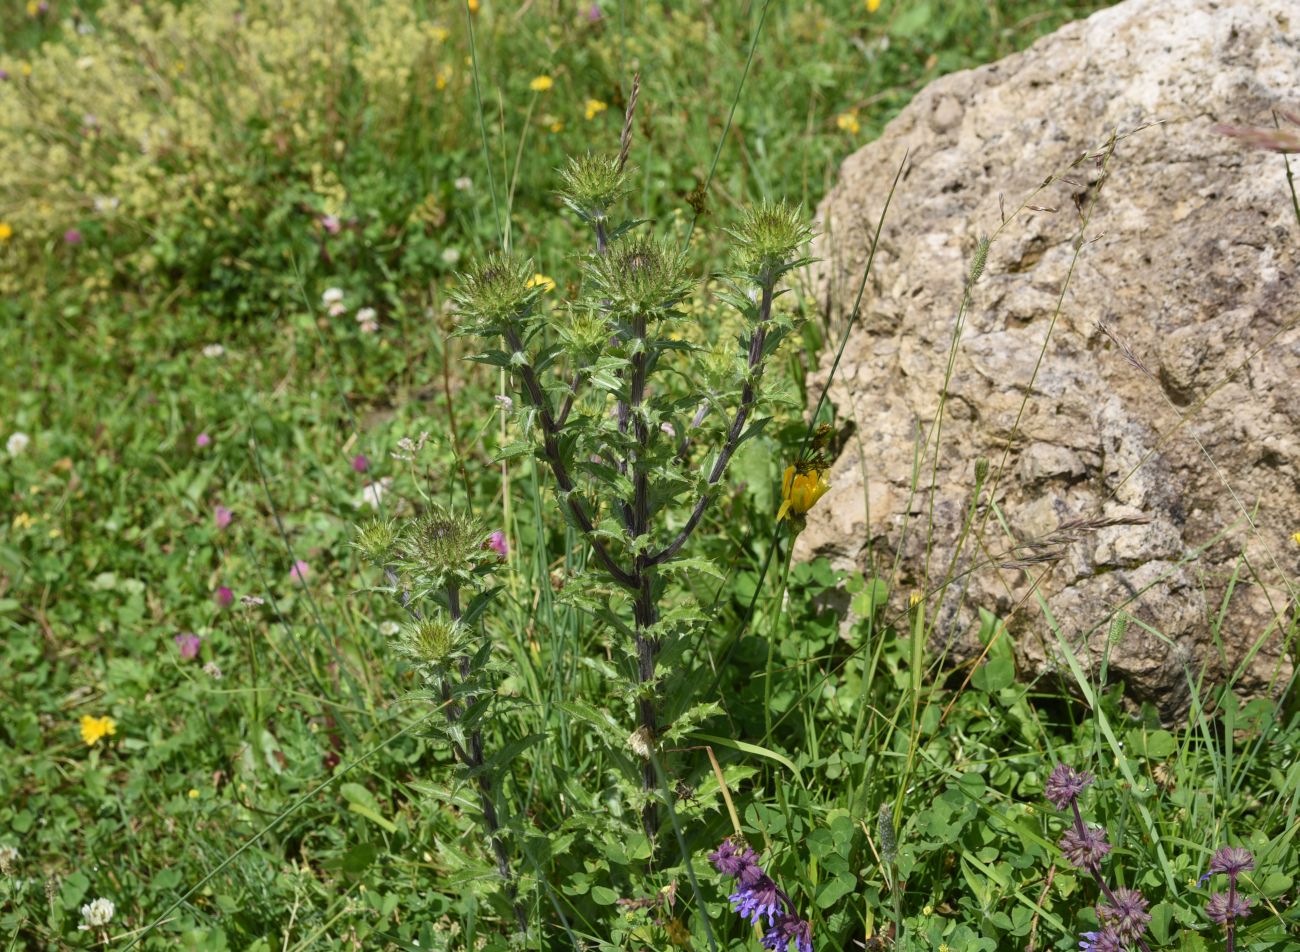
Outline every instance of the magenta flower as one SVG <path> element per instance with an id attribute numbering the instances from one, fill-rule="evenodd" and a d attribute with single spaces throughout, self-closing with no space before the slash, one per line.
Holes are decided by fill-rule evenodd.
<path id="1" fill-rule="evenodd" d="M 63 239 L 66 245 L 78 245 L 83 241 L 81 232 L 75 228 L 71 228 L 64 232 Z"/>
<path id="2" fill-rule="evenodd" d="M 341 223 L 338 217 L 333 215 L 325 215 L 320 218 L 320 223 L 326 232 L 331 235 L 337 235 L 341 229 Z"/>
<path id="3" fill-rule="evenodd" d="M 508 543 L 504 531 L 500 530 L 496 530 L 490 536 L 488 542 L 488 547 L 497 553 L 500 558 L 505 559 L 508 555 Z"/>
<path id="4" fill-rule="evenodd" d="M 233 511 L 222 505 L 216 504 L 213 511 L 215 524 L 218 530 L 223 531 L 231 524 L 233 517 Z"/>
<path id="5" fill-rule="evenodd" d="M 212 439 L 207 432 L 202 432 L 196 437 L 195 444 L 197 448 L 204 448 L 208 446 L 212 443 Z"/>
<path id="6" fill-rule="evenodd" d="M 757 854 L 742 843 L 738 844 L 729 838 L 721 843 L 717 850 L 707 856 L 718 872 L 735 879 L 736 889 L 728 898 L 734 911 L 758 927 L 767 918 L 766 931 L 760 942 L 764 949 L 785 951 L 793 941 L 797 952 L 813 952 L 811 925 L 799 916 L 787 894 L 768 876 L 757 862 Z"/>
<path id="7" fill-rule="evenodd" d="M 232 604 L 234 599 L 233 591 L 228 586 L 221 586 L 215 592 L 213 598 L 215 603 L 221 608 L 225 608 Z"/>
<path id="8" fill-rule="evenodd" d="M 367 473 L 370 467 L 370 462 L 364 454 L 358 454 L 352 458 L 351 464 L 353 471 L 357 473 Z"/>
<path id="9" fill-rule="evenodd" d="M 295 582 L 300 584 L 304 584 L 311 573 L 310 567 L 306 561 L 300 559 L 295 561 L 289 574 L 291 579 Z"/>
<path id="10" fill-rule="evenodd" d="M 590 6 L 587 13 L 587 18 L 589 22 L 597 22 L 603 18 L 603 13 L 598 2 L 593 2 Z"/>
<path id="11" fill-rule="evenodd" d="M 1235 876 L 1242 872 L 1254 870 L 1254 859 L 1251 852 L 1243 848 L 1223 847 L 1214 853 L 1209 867 L 1210 873 L 1224 873 L 1230 876 Z"/>
<path id="12" fill-rule="evenodd" d="M 202 637 L 190 632 L 176 634 L 173 640 L 177 646 L 179 654 L 182 660 L 192 660 L 198 656 L 202 643 Z"/>

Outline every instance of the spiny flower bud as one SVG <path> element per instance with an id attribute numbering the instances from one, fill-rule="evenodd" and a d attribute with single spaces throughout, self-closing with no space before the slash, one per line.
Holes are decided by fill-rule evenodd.
<path id="1" fill-rule="evenodd" d="M 761 286 L 773 285 L 794 263 L 798 252 L 812 237 L 812 230 L 804 223 L 801 210 L 784 202 L 764 201 L 744 214 L 737 227 L 729 232 L 736 242 L 735 255 L 737 268 Z"/>
<path id="2" fill-rule="evenodd" d="M 420 517 L 408 533 L 412 560 L 417 570 L 444 582 L 450 577 L 459 577 L 463 580 L 485 557 L 483 546 L 488 536 L 483 527 L 471 517 L 435 506 L 432 511 Z"/>
<path id="3" fill-rule="evenodd" d="M 446 663 L 456 647 L 459 632 L 456 625 L 437 618 L 423 618 L 410 621 L 404 625 L 392 643 L 394 649 L 415 666 L 437 666 Z"/>
<path id="4" fill-rule="evenodd" d="M 531 283 L 535 273 L 531 262 L 521 260 L 511 255 L 493 252 L 489 254 L 466 273 L 457 275 L 456 284 L 449 293 L 461 316 L 468 319 L 474 332 L 487 333 L 498 331 L 503 325 L 524 318 L 544 288 L 540 284 Z"/>
<path id="5" fill-rule="evenodd" d="M 651 317 L 664 314 L 690 292 L 695 284 L 687 272 L 684 256 L 674 248 L 652 238 L 639 237 L 622 240 L 613 245 L 605 255 L 595 257 L 588 262 L 588 273 L 611 312 L 618 315 Z"/>
<path id="6" fill-rule="evenodd" d="M 399 538 L 399 531 L 394 520 L 375 517 L 357 527 L 353 544 L 370 563 L 380 566 L 387 565 L 394 561 L 395 555 L 394 551 Z"/>
<path id="7" fill-rule="evenodd" d="M 566 167 L 558 171 L 564 184 L 559 193 L 564 202 L 585 221 L 594 222 L 605 220 L 611 207 L 619 201 L 629 190 L 630 177 L 628 168 L 620 168 L 618 155 L 595 154 L 590 152 L 581 157 L 571 157 Z"/>
<path id="8" fill-rule="evenodd" d="M 577 358 L 585 362 L 590 362 L 606 348 L 610 341 L 611 335 L 610 326 L 602 314 L 595 310 L 574 308 L 558 326 L 558 332 L 562 342 Z"/>

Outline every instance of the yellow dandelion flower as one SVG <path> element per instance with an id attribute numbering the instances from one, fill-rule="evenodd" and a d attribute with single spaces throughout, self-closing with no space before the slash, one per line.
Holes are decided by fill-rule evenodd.
<path id="1" fill-rule="evenodd" d="M 20 62 L 19 66 L 19 70 L 22 76 L 26 77 L 30 77 L 34 71 L 31 63 L 25 60 Z"/>
<path id="2" fill-rule="evenodd" d="M 116 731 L 116 721 L 110 716 L 96 717 L 84 714 L 80 719 L 80 733 L 83 740 L 88 746 L 93 746 L 101 739 L 107 735 L 114 735 Z"/>
<path id="3" fill-rule="evenodd" d="M 26 5 L 26 12 L 29 17 L 36 17 L 40 11 L 40 6 L 37 0 L 30 0 Z"/>
<path id="4" fill-rule="evenodd" d="M 192 787 L 188 792 L 188 797 L 192 799 L 197 799 L 200 795 L 200 791 Z"/>
<path id="5" fill-rule="evenodd" d="M 921 592 L 917 591 L 913 591 L 909 597 L 909 607 L 915 608 L 923 602 L 924 598 Z"/>
<path id="6" fill-rule="evenodd" d="M 878 11 L 881 5 L 881 0 L 865 0 L 865 6 L 868 13 L 874 13 Z"/>
<path id="7" fill-rule="evenodd" d="M 855 113 L 851 112 L 847 112 L 839 115 L 836 120 L 836 125 L 840 130 L 853 134 L 857 134 L 860 130 L 860 125 Z"/>
<path id="8" fill-rule="evenodd" d="M 784 471 L 782 487 L 782 504 L 778 513 L 778 522 L 791 513 L 801 516 L 811 509 L 830 488 L 825 470 L 814 465 L 810 467 L 802 466 L 788 466 Z"/>
<path id="9" fill-rule="evenodd" d="M 0 242 L 8 241 L 13 236 L 13 228 L 6 222 L 0 221 Z"/>
<path id="10" fill-rule="evenodd" d="M 586 104 L 585 113 L 586 119 L 591 120 L 601 113 L 607 110 L 608 107 L 606 103 L 595 99 L 587 99 Z"/>
<path id="11" fill-rule="evenodd" d="M 529 88 L 535 92 L 544 92 L 552 88 L 554 84 L 552 77 L 545 75 L 539 75 L 530 81 Z"/>
<path id="12" fill-rule="evenodd" d="M 554 280 L 542 273 L 535 273 L 526 283 L 526 287 L 541 287 L 544 292 L 550 292 L 557 286 Z"/>
<path id="13" fill-rule="evenodd" d="M 1292 535 L 1293 542 L 1294 540 L 1298 544 L 1300 544 L 1300 531 L 1299 531 Z"/>

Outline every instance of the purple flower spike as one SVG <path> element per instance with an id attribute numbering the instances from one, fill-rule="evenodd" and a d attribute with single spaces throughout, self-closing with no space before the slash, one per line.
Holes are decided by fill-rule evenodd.
<path id="1" fill-rule="evenodd" d="M 750 867 L 755 865 L 757 854 L 751 849 L 744 847 L 739 850 L 729 838 L 723 842 L 715 852 L 708 854 L 708 859 L 720 873 L 735 878 Z"/>
<path id="2" fill-rule="evenodd" d="M 1113 900 L 1105 900 L 1098 904 L 1097 910 L 1100 918 L 1124 940 L 1131 941 L 1138 938 L 1145 932 L 1151 917 L 1146 910 L 1148 902 L 1138 890 L 1120 887 L 1113 891 Z"/>
<path id="3" fill-rule="evenodd" d="M 1078 771 L 1065 764 L 1058 764 L 1051 773 L 1044 787 L 1044 796 L 1059 810 L 1065 810 L 1075 801 L 1086 787 L 1094 781 L 1093 775 L 1085 771 Z"/>
<path id="4" fill-rule="evenodd" d="M 1075 828 L 1068 829 L 1061 838 L 1058 844 L 1062 852 L 1071 865 L 1080 869 L 1092 869 L 1113 849 L 1107 840 L 1105 828 L 1097 826 L 1087 826 L 1082 834 Z"/>
<path id="5" fill-rule="evenodd" d="M 1114 930 L 1108 927 L 1100 931 L 1086 932 L 1081 935 L 1082 940 L 1079 944 L 1080 952 L 1125 952 L 1123 940 Z"/>
<path id="6" fill-rule="evenodd" d="M 1248 916 L 1253 902 L 1250 898 L 1239 894 L 1221 893 L 1215 893 L 1208 901 L 1206 907 L 1207 916 L 1216 923 L 1226 924 L 1233 920 Z"/>
<path id="7" fill-rule="evenodd" d="M 1223 847 L 1213 855 L 1209 868 L 1210 874 L 1217 873 L 1223 873 L 1234 877 L 1240 873 L 1254 869 L 1254 858 L 1251 852 L 1243 848 Z"/>
<path id="8" fill-rule="evenodd" d="M 793 941 L 797 952 L 813 952 L 811 924 L 794 914 L 784 914 L 776 921 L 761 939 L 760 944 L 764 949 L 783 951 L 788 949 L 789 943 Z"/>

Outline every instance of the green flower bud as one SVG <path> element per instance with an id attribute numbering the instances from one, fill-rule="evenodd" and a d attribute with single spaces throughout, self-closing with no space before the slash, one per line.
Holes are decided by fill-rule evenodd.
<path id="1" fill-rule="evenodd" d="M 734 254 L 737 269 L 762 287 L 773 284 L 796 263 L 799 250 L 812 238 L 812 230 L 804 223 L 801 210 L 784 202 L 764 202 L 746 213 L 737 227 L 729 232 L 736 243 Z"/>
<path id="2" fill-rule="evenodd" d="M 611 329 L 608 322 L 602 314 L 595 310 L 583 308 L 572 308 L 558 327 L 558 333 L 565 347 L 574 357 L 583 362 L 591 362 L 609 346 L 611 335 Z"/>
<path id="3" fill-rule="evenodd" d="M 407 622 L 393 640 L 392 646 L 398 653 L 415 666 L 440 666 L 446 664 L 456 649 L 460 634 L 457 625 L 437 618 L 422 618 Z"/>
<path id="4" fill-rule="evenodd" d="M 693 289 L 695 283 L 688 273 L 684 256 L 671 245 L 651 238 L 639 237 L 622 240 L 612 246 L 607 254 L 590 259 L 586 270 L 598 290 L 598 295 L 613 314 L 625 316 L 662 316 Z"/>
<path id="5" fill-rule="evenodd" d="M 399 531 L 395 520 L 376 517 L 357 527 L 353 544 L 369 562 L 380 567 L 391 564 L 396 558 L 395 549 L 399 539 Z"/>
<path id="6" fill-rule="evenodd" d="M 534 271 L 531 263 L 507 254 L 491 253 L 467 273 L 457 275 L 457 284 L 448 292 L 461 315 L 470 323 L 469 329 L 479 333 L 491 333 L 499 331 L 503 326 L 523 319 L 544 290 L 543 286 L 532 281 Z"/>
<path id="7" fill-rule="evenodd" d="M 629 190 L 629 169 L 620 169 L 618 156 L 588 153 L 584 157 L 570 158 L 566 168 L 558 170 L 564 185 L 559 194 L 565 203 L 585 221 L 596 222 L 606 220 L 609 211 Z"/>
<path id="8" fill-rule="evenodd" d="M 411 562 L 416 571 L 437 580 L 441 585 L 452 579 L 465 581 L 477 566 L 486 559 L 484 544 L 488 535 L 480 524 L 471 517 L 437 507 L 416 520 L 408 535 Z"/>

